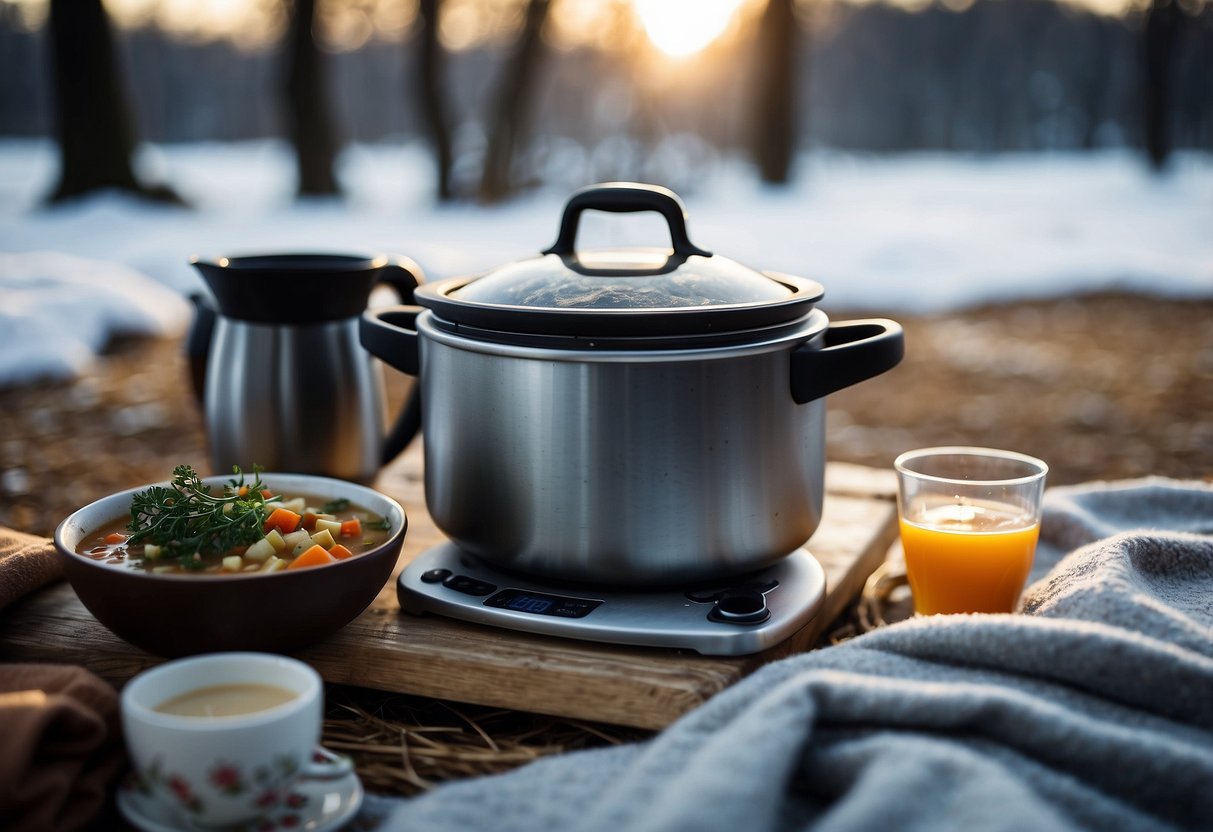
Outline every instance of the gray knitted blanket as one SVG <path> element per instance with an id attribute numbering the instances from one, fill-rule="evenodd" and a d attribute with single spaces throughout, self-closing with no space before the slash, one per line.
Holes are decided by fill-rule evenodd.
<path id="1" fill-rule="evenodd" d="M 946 616 L 906 621 L 843 644 L 770 664 L 644 743 L 550 757 L 508 774 L 447 785 L 419 798 L 392 803 L 382 828 L 406 830 L 602 830 L 890 830 L 1213 829 L 1213 485 L 1154 479 L 1049 490 L 1036 569 L 1017 615 Z"/>

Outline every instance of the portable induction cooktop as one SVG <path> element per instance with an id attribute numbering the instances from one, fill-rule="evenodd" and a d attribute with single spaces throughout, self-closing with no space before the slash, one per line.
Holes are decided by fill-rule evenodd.
<path id="1" fill-rule="evenodd" d="M 614 644 L 689 649 L 704 655 L 743 655 L 763 651 L 783 641 L 805 626 L 818 611 L 825 594 L 824 569 L 806 549 L 798 549 L 765 570 L 719 581 L 653 590 L 609 589 L 546 582 L 495 569 L 447 541 L 423 552 L 399 575 L 397 591 L 402 610 L 414 614 L 434 614 L 514 630 Z"/>

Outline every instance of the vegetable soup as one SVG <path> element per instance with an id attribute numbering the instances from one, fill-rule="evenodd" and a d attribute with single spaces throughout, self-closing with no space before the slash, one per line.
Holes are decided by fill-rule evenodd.
<path id="1" fill-rule="evenodd" d="M 109 564 L 162 574 L 228 574 L 265 573 L 321 566 L 359 555 L 387 541 L 391 530 L 387 519 L 347 500 L 313 495 L 279 495 L 261 483 L 258 470 L 253 482 L 245 483 L 241 473 L 217 493 L 203 484 L 190 466 L 177 466 L 170 486 L 155 486 L 134 495 L 130 516 L 117 518 L 83 539 L 76 550 L 80 555 Z"/>

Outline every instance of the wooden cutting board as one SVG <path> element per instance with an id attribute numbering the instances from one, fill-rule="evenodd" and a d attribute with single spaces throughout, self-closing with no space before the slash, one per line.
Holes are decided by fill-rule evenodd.
<path id="1" fill-rule="evenodd" d="M 812 647 L 882 561 L 897 534 L 892 473 L 832 463 L 827 469 L 823 522 L 807 546 L 825 569 L 828 590 L 821 612 L 793 637 L 764 653 L 741 657 L 703 657 L 689 651 L 622 647 L 514 632 L 431 616 L 417 617 L 400 613 L 393 579 L 364 613 L 332 637 L 295 654 L 312 665 L 329 682 L 645 728 L 661 728 L 770 660 Z M 0 660 L 81 664 L 118 686 L 140 671 L 163 661 L 111 635 L 83 606 L 65 581 L 36 593 L 0 614 Z M 401 501 L 409 518 L 409 529 L 396 573 L 421 552 L 444 539 L 424 508 L 420 442 L 382 473 L 375 487 Z"/>

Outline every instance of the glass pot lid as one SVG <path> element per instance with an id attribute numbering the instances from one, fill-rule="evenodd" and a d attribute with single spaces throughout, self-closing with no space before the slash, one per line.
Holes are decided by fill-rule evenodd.
<path id="1" fill-rule="evenodd" d="M 753 269 L 695 246 L 688 237 L 684 204 L 672 191 L 657 186 L 632 183 L 609 183 L 579 190 L 566 203 L 557 241 L 540 256 L 503 265 L 479 276 L 431 282 L 417 290 L 417 301 L 448 322 L 496 331 L 580 337 L 654 337 L 755 329 L 803 318 L 825 291 L 813 281 Z M 671 235 L 672 251 L 641 248 L 578 251 L 575 246 L 580 216 L 586 210 L 618 212 L 656 211 L 665 218 Z"/>

